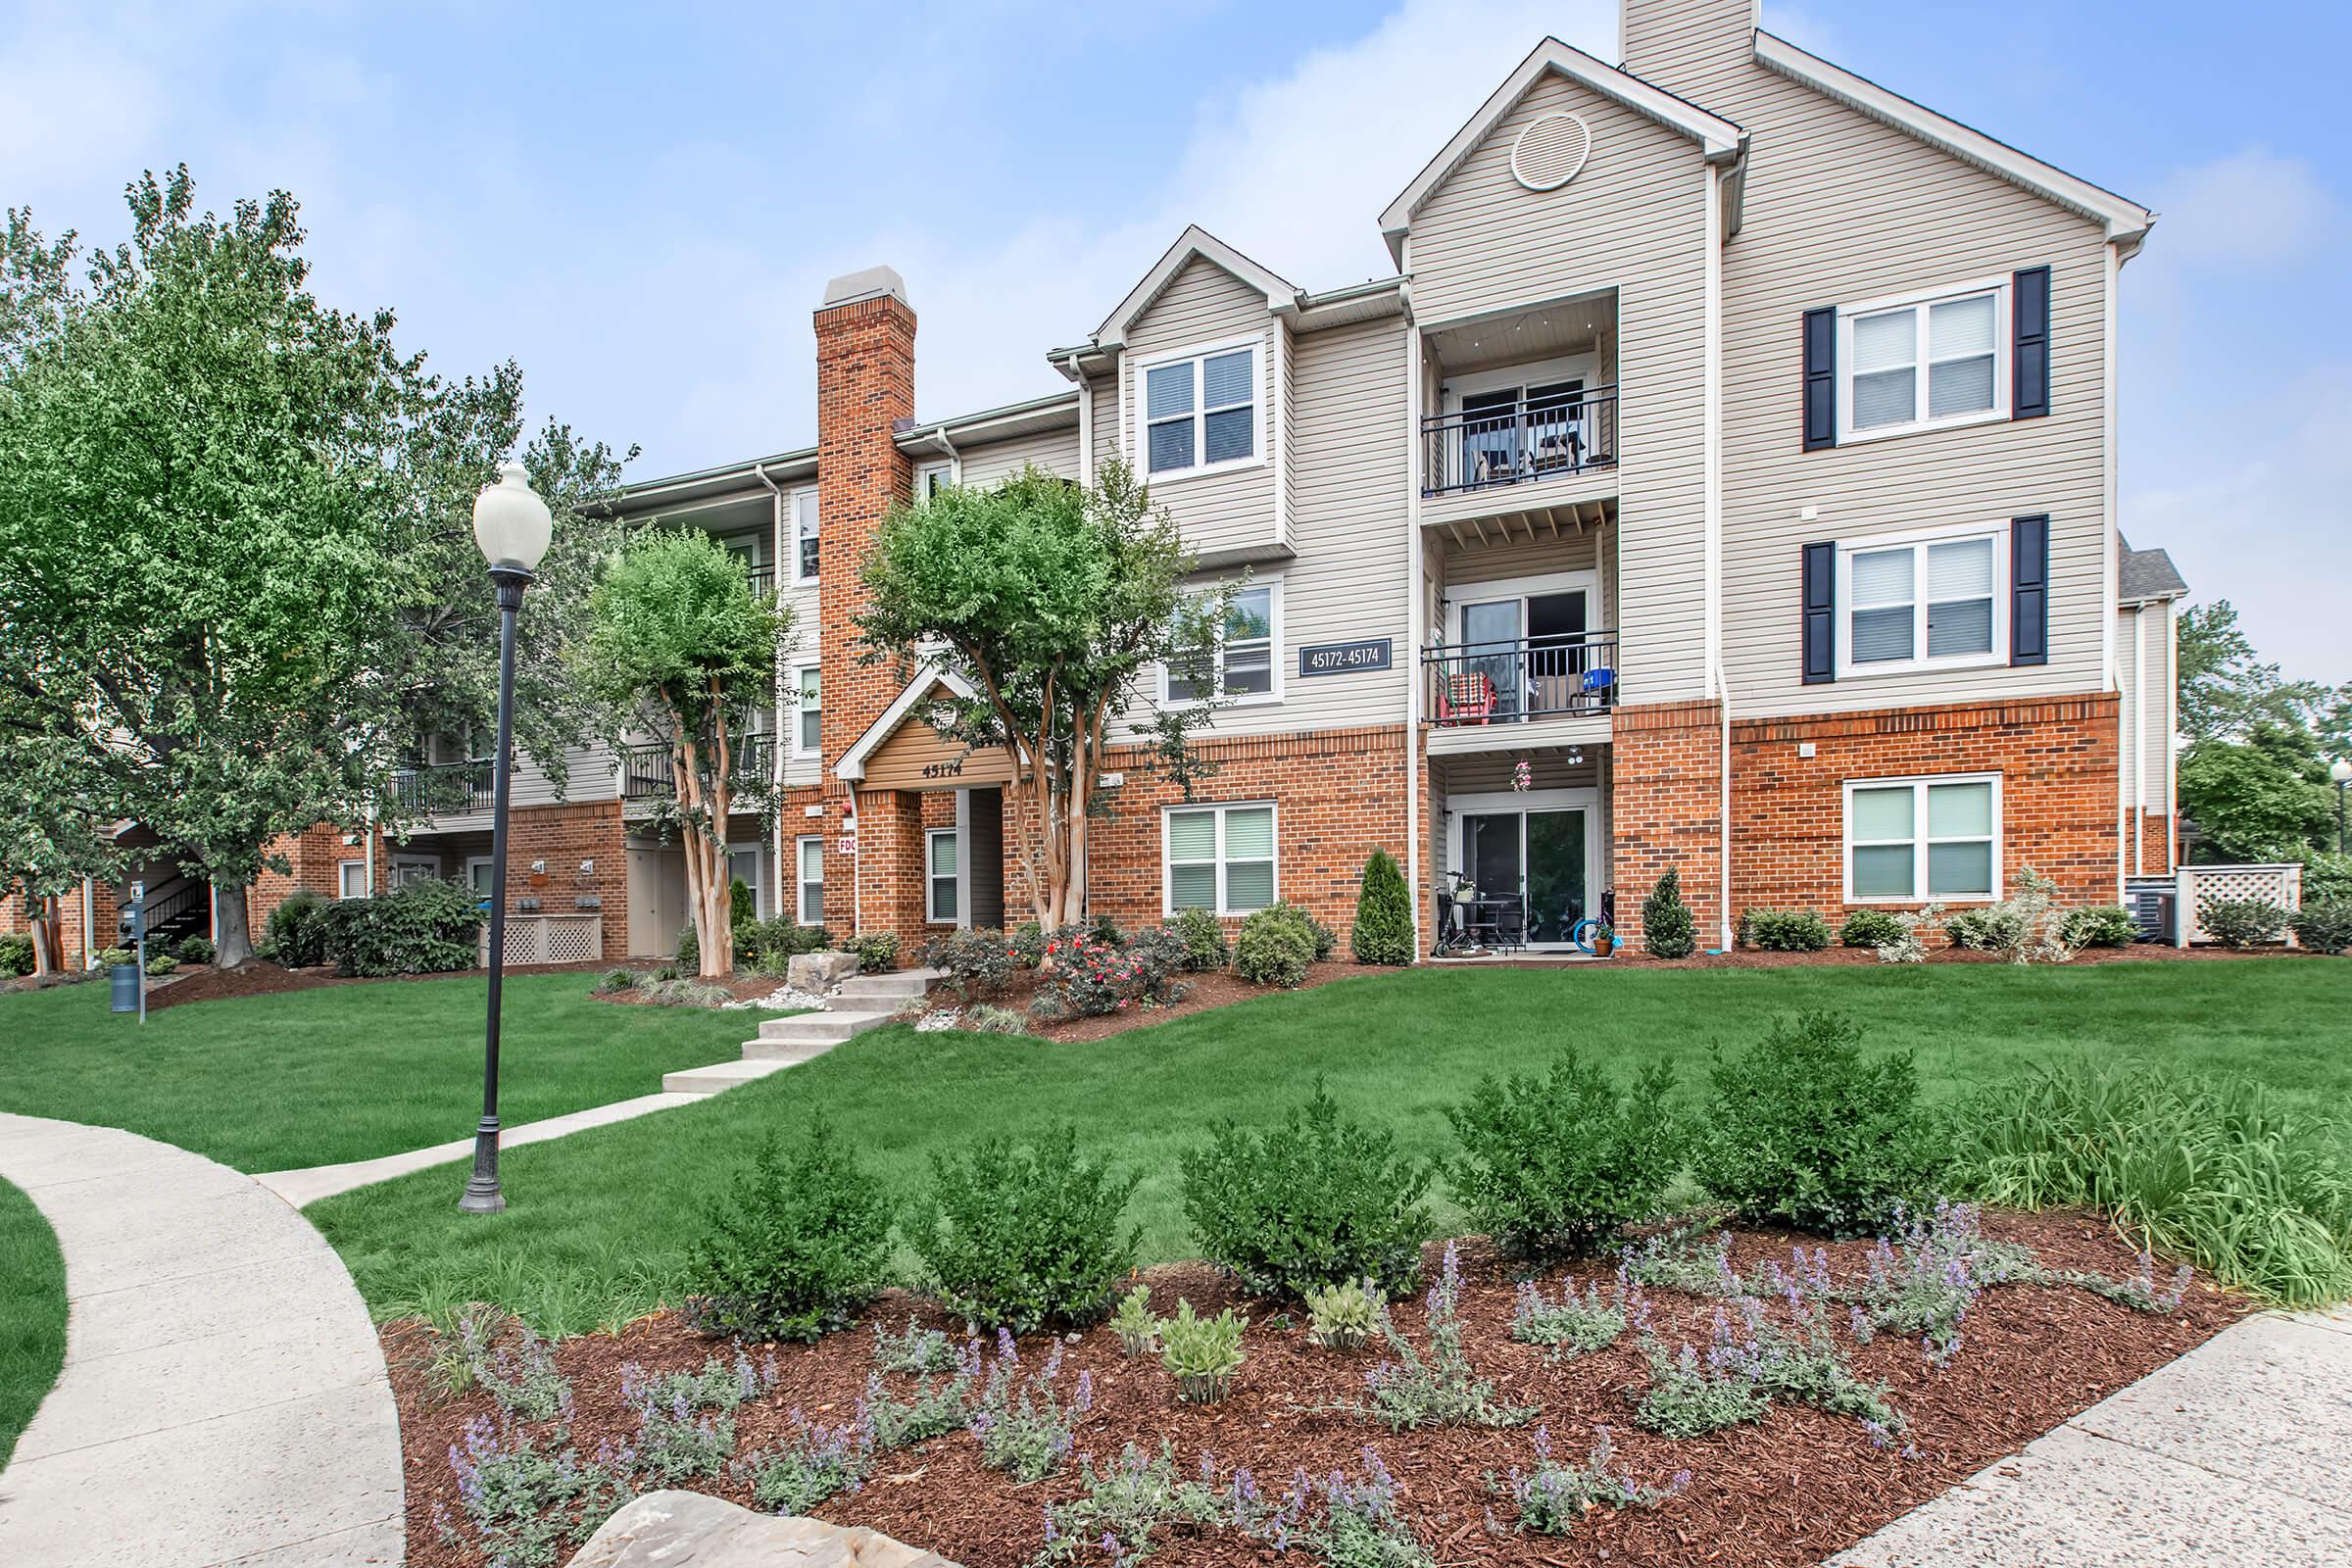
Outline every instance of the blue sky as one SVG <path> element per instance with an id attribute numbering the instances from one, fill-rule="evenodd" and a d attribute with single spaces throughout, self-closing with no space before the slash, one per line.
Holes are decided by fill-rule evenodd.
<path id="1" fill-rule="evenodd" d="M 797 446 L 812 437 L 811 309 L 827 275 L 885 261 L 904 271 L 922 320 L 918 407 L 931 417 L 1056 389 L 1042 350 L 1081 338 L 1188 221 L 1196 220 L 1306 287 L 1382 273 L 1377 212 L 1544 32 L 1611 54 L 1611 0 L 1371 4 L 902 4 L 895 7 L 99 4 L 0 5 L 0 202 L 107 242 L 125 228 L 119 188 L 141 169 L 188 161 L 210 204 L 282 185 L 304 201 L 320 293 L 340 305 L 396 307 L 407 342 L 457 373 L 511 356 L 523 365 L 534 410 L 645 450 L 638 478 Z M 2174 0 L 1808 0 L 1800 7 L 1766 3 L 1766 24 L 1872 77 L 2160 211 L 2150 248 L 2124 271 L 2122 521 L 2135 544 L 2169 547 L 2200 596 L 2231 598 L 2268 655 L 2317 678 L 2350 677 L 2352 431 L 2352 270 L 2342 264 L 2352 177 L 2326 145 L 2352 7 L 2314 0 L 2251 0 L 2222 12 Z"/>

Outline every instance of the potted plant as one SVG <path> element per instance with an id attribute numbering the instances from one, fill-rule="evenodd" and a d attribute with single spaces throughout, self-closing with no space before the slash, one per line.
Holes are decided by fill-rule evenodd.
<path id="1" fill-rule="evenodd" d="M 1591 934 L 1592 949 L 1595 956 L 1604 957 L 1612 956 L 1614 946 L 1614 938 L 1613 929 L 1604 923 L 1595 927 Z"/>

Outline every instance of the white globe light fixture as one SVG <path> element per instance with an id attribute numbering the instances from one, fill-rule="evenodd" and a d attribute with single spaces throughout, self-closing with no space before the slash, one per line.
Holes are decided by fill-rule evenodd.
<path id="1" fill-rule="evenodd" d="M 2340 757 L 2331 763 L 2329 774 L 2330 780 L 2340 786 L 2352 782 L 2352 760 Z"/>
<path id="2" fill-rule="evenodd" d="M 498 1092 L 510 784 L 516 618 L 525 591 L 552 539 L 551 510 L 529 484 L 526 469 L 518 463 L 501 465 L 498 481 L 479 492 L 473 507 L 473 533 L 489 567 L 501 619 L 493 807 L 492 880 L 489 910 L 487 1009 L 483 1107 L 476 1131 L 473 1165 L 460 1207 L 467 1213 L 496 1213 L 506 1206 L 498 1171 L 499 1140 Z"/>
<path id="3" fill-rule="evenodd" d="M 550 543 L 552 528 L 551 511 L 529 483 L 523 465 L 512 463 L 501 466 L 498 482 L 481 490 L 473 506 L 473 532 L 482 554 L 493 567 L 515 565 L 526 573 L 535 571 Z"/>

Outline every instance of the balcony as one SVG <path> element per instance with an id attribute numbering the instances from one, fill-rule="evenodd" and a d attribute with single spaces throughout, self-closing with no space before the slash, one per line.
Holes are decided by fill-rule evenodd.
<path id="1" fill-rule="evenodd" d="M 389 791 L 398 815 L 410 818 L 457 815 L 489 808 L 493 783 L 493 767 L 489 758 L 470 760 L 399 769 L 392 774 Z"/>
<path id="2" fill-rule="evenodd" d="M 1423 653 L 1426 715 L 1438 730 L 1429 740 L 1432 753 L 1512 749 L 1534 745 L 1601 743 L 1609 738 L 1609 712 L 1619 700 L 1616 632 L 1603 632 L 1435 646 Z"/>
<path id="3" fill-rule="evenodd" d="M 1497 407 L 1424 418 L 1424 498 L 1571 476 L 1617 465 L 1617 387 L 1611 386 L 1584 392 L 1533 398 Z"/>
<path id="4" fill-rule="evenodd" d="M 747 566 L 747 579 L 754 598 L 772 598 L 776 589 L 776 572 L 772 565 Z"/>
<path id="5" fill-rule="evenodd" d="M 675 789 L 668 744 L 654 742 L 621 748 L 619 755 L 621 773 L 621 794 L 624 802 L 674 799 Z M 732 741 L 731 777 L 734 787 L 766 782 L 773 777 L 774 736 L 762 732 L 737 737 Z"/>

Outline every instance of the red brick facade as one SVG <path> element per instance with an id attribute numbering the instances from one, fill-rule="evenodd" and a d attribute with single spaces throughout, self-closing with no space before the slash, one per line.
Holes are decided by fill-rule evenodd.
<path id="1" fill-rule="evenodd" d="M 2127 874 L 2134 876 L 2170 875 L 2176 867 L 2177 820 L 2171 813 L 2136 811 L 2141 853 L 2137 861 L 2126 863 Z"/>
<path id="2" fill-rule="evenodd" d="M 1723 736 L 1719 704 L 1710 701 L 1623 708 L 1614 712 L 1610 762 L 1610 792 L 1617 937 L 1637 949 L 1642 940 L 1642 903 L 1669 867 L 1680 868 L 1683 896 L 1696 916 L 1698 945 L 1702 950 L 1718 946 L 1722 935 L 1721 846 Z"/>
<path id="3" fill-rule="evenodd" d="M 609 800 L 514 808 L 510 812 L 507 843 L 507 909 L 510 922 L 539 914 L 599 913 L 603 954 L 610 960 L 626 956 L 628 949 L 626 862 L 621 801 Z M 594 912 L 579 907 L 585 898 L 598 902 Z M 520 906 L 535 899 L 537 910 Z"/>
<path id="4" fill-rule="evenodd" d="M 1763 720 L 1736 720 L 1733 726 L 1734 908 L 1815 909 L 1836 920 L 1847 906 L 1843 902 L 1843 785 L 1846 780 L 1993 771 L 2001 775 L 2001 873 L 2005 883 L 2029 865 L 2055 880 L 2066 903 L 2113 903 L 2118 895 L 2119 699 L 2101 695 L 2068 699 L 1950 705 Z M 1621 762 L 1618 818 L 1622 845 L 1628 808 Z M 1620 865 L 1620 889 L 1644 887 Z"/>

